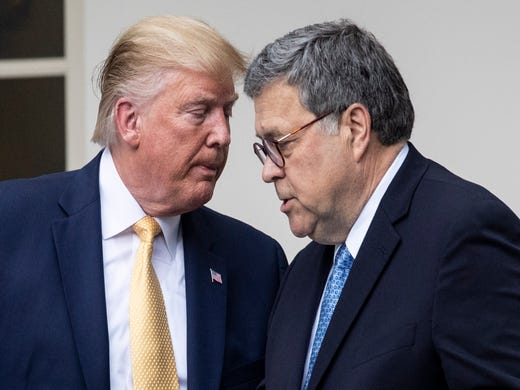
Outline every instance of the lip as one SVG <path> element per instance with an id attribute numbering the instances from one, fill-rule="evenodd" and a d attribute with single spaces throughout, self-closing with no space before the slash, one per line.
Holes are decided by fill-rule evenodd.
<path id="1" fill-rule="evenodd" d="M 283 213 L 287 213 L 289 211 L 290 207 L 290 203 L 292 199 L 293 198 L 289 198 L 287 199 L 281 199 L 282 201 L 282 203 L 280 207 L 280 211 Z"/>
<path id="2" fill-rule="evenodd" d="M 194 168 L 200 172 L 203 176 L 212 177 L 213 177 L 217 176 L 220 170 L 220 165 L 216 164 L 196 164 Z"/>

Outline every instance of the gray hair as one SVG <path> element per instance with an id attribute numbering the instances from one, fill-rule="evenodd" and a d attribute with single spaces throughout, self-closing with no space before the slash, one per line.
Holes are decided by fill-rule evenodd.
<path id="1" fill-rule="evenodd" d="M 414 120 L 414 111 L 407 88 L 398 70 L 391 57 L 371 33 L 360 28 L 346 18 L 335 21 L 315 24 L 295 30 L 267 45 L 252 62 L 247 71 L 244 84 L 244 92 L 251 98 L 259 96 L 265 87 L 275 82 L 282 80 L 298 88 L 302 105 L 317 116 L 329 112 L 335 113 L 324 125 L 329 126 L 333 122 L 337 129 L 338 120 L 342 112 L 353 103 L 361 103 L 367 108 L 371 116 L 372 129 L 378 134 L 379 141 L 385 145 L 391 145 L 410 137 Z"/>
<path id="2" fill-rule="evenodd" d="M 160 16 L 145 18 L 125 31 L 114 44 L 109 55 L 102 65 L 98 79 L 98 84 L 101 95 L 96 126 L 92 140 L 104 146 L 111 144 L 115 138 L 114 105 L 120 97 L 127 97 L 138 105 L 145 105 L 161 92 L 168 74 L 173 71 L 187 69 L 206 73 L 220 80 L 230 76 L 235 80 L 243 75 L 246 69 L 245 57 L 215 30 L 205 23 L 188 17 Z"/>

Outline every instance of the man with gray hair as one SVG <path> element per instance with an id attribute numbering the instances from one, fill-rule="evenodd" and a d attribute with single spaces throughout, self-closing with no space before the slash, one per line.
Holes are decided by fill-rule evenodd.
<path id="1" fill-rule="evenodd" d="M 234 85 L 245 70 L 244 58 L 233 46 L 207 24 L 189 18 L 166 16 L 144 19 L 133 26 L 116 41 L 100 72 L 101 101 L 93 140 L 104 147 L 97 157 L 80 170 L 0 183 L 0 387 L 4 389 L 254 389 L 264 376 L 264 355 L 267 321 L 286 261 L 280 246 L 274 240 L 241 222 L 202 206 L 209 201 L 226 161 L 230 139 L 229 119 L 237 96 Z"/>
<path id="2" fill-rule="evenodd" d="M 261 139 L 253 148 L 263 165 L 262 179 L 273 184 L 281 203 L 280 210 L 288 216 L 291 231 L 298 237 L 309 236 L 313 241 L 291 262 L 276 300 L 268 330 L 265 385 L 267 389 L 432 389 L 520 388 L 520 223 L 518 217 L 488 190 L 459 178 L 436 163 L 423 157 L 409 141 L 414 121 L 414 112 L 408 90 L 393 60 L 373 35 L 345 19 L 302 27 L 267 45 L 248 67 L 244 91 L 254 99 L 256 135 Z"/>

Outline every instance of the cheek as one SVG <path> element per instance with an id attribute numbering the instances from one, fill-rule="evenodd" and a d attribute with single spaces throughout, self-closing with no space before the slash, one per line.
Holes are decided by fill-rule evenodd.
<path id="1" fill-rule="evenodd" d="M 318 191 L 326 184 L 325 176 L 327 176 L 327 170 L 321 159 L 303 158 L 305 159 L 300 159 L 292 161 L 286 166 L 285 171 L 287 181 L 290 183 L 293 189 L 302 195 L 309 196 Z"/>
<path id="2" fill-rule="evenodd" d="M 338 184 L 336 181 L 336 177 L 330 167 L 322 171 L 315 166 L 309 168 L 305 173 L 297 177 L 293 177 L 292 186 L 294 193 L 303 208 L 304 208 L 310 213 L 319 216 L 329 214 L 331 209 L 335 207 L 334 203 L 337 198 L 335 194 Z"/>
<path id="3" fill-rule="evenodd" d="M 166 160 L 175 161 L 180 164 L 187 164 L 199 153 L 204 146 L 204 139 L 201 137 L 196 137 L 195 133 L 187 135 L 181 136 L 172 131 L 171 135 L 157 140 L 156 147 L 158 151 L 158 155 L 162 155 Z"/>
<path id="4" fill-rule="evenodd" d="M 321 214 L 323 210 L 325 205 L 326 199 L 320 195 L 320 192 L 317 188 L 315 183 L 310 183 L 306 188 L 302 188 L 300 192 L 301 194 L 298 198 L 302 206 L 305 210 L 311 214 L 316 215 Z"/>

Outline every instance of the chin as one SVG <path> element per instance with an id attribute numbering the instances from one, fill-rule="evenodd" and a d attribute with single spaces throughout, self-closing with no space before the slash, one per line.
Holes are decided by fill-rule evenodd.
<path id="1" fill-rule="evenodd" d="M 305 229 L 301 229 L 303 228 L 300 226 L 293 226 L 291 223 L 290 225 L 290 229 L 293 235 L 299 238 L 304 238 L 308 236 L 309 236 L 309 232 Z"/>
<path id="2" fill-rule="evenodd" d="M 197 208 L 202 206 L 211 200 L 213 196 L 214 190 L 213 192 L 214 187 L 212 185 L 211 189 L 204 189 L 199 192 L 194 194 L 192 198 L 193 202 L 193 203 L 198 204 Z"/>

